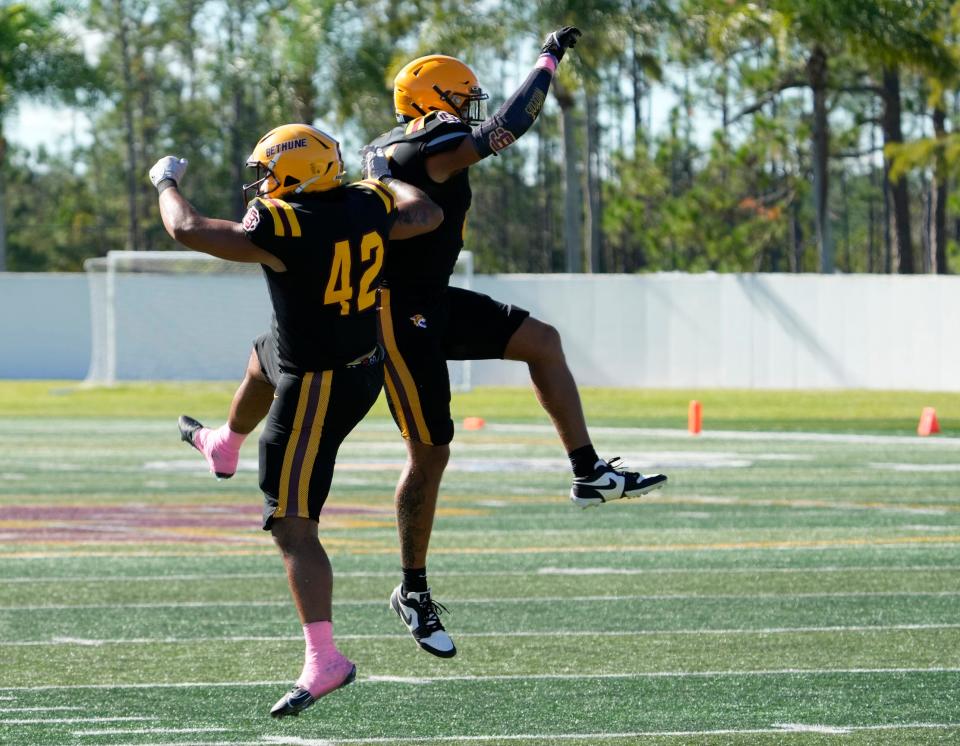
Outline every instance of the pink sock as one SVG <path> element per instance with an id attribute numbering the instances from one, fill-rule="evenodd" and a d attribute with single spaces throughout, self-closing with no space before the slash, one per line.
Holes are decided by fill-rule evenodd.
<path id="1" fill-rule="evenodd" d="M 231 430 L 226 423 L 212 432 L 212 445 L 223 447 L 232 451 L 238 451 L 248 435 L 237 433 Z"/>
<path id="2" fill-rule="evenodd" d="M 353 664 L 336 649 L 332 633 L 332 622 L 321 621 L 304 624 L 303 627 L 306 644 L 304 666 L 301 674 L 296 683 L 309 691 L 312 696 L 319 697 L 339 687 L 353 668 Z"/>
<path id="3" fill-rule="evenodd" d="M 193 440 L 197 447 L 206 457 L 212 471 L 224 474 L 231 475 L 236 471 L 239 458 L 239 450 L 247 435 L 233 432 L 226 423 L 217 429 L 202 428 L 195 433 Z"/>

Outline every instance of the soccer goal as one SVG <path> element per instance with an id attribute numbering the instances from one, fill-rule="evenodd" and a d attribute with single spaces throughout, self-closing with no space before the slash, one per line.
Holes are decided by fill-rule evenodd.
<path id="1" fill-rule="evenodd" d="M 89 283 L 92 331 L 90 368 L 85 383 L 93 385 L 110 385 L 118 381 L 139 380 L 238 380 L 243 375 L 252 340 L 270 327 L 271 307 L 259 266 L 227 262 L 192 251 L 109 251 L 106 257 L 87 260 L 84 265 Z"/>
<path id="2" fill-rule="evenodd" d="M 89 385 L 111 385 L 118 381 L 157 380 L 239 380 L 243 375 L 252 340 L 270 328 L 272 308 L 259 265 L 231 263 L 193 251 L 109 251 L 107 256 L 87 260 L 84 264 L 89 284 L 92 331 L 90 364 L 85 383 Z M 471 287 L 474 261 L 469 252 L 462 252 L 451 284 L 467 288 Z M 452 386 L 459 391 L 470 389 L 470 361 L 452 361 L 449 366 Z"/>

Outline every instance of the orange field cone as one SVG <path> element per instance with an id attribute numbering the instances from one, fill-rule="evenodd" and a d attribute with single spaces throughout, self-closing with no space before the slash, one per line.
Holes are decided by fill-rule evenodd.
<path id="1" fill-rule="evenodd" d="M 688 409 L 688 430 L 691 435 L 699 435 L 702 431 L 702 403 L 696 400 L 691 400 Z"/>
<path id="2" fill-rule="evenodd" d="M 940 433 L 940 428 L 937 417 L 936 412 L 934 407 L 925 407 L 922 411 L 917 430 L 918 435 L 923 436 L 928 436 L 933 434 Z"/>
<path id="3" fill-rule="evenodd" d="M 466 430 L 481 430 L 485 425 L 485 420 L 480 417 L 466 417 L 463 422 L 463 428 Z"/>

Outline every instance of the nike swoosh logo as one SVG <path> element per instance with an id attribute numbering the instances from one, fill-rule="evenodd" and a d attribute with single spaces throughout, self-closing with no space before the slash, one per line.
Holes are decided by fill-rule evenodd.
<path id="1" fill-rule="evenodd" d="M 289 696 L 288 701 L 291 706 L 300 706 L 313 698 L 307 689 L 302 689 Z"/>
<path id="2" fill-rule="evenodd" d="M 609 476 L 607 485 L 589 485 L 591 488 L 601 490 L 609 490 L 614 489 L 618 487 L 617 481 L 613 478 Z"/>
<path id="3" fill-rule="evenodd" d="M 404 607 L 401 605 L 399 606 L 400 610 L 399 613 L 403 621 L 410 627 L 413 616 L 414 615 L 405 613 Z"/>

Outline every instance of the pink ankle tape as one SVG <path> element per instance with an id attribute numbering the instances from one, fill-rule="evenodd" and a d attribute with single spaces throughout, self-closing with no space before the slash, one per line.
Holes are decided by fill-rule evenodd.
<path id="1" fill-rule="evenodd" d="M 334 647 L 332 628 L 332 622 L 328 621 L 319 621 L 302 625 L 306 644 L 306 649 L 307 655 L 318 652 L 323 653 Z"/>
<path id="2" fill-rule="evenodd" d="M 231 450 L 239 450 L 247 436 L 248 435 L 237 433 L 231 430 L 226 423 L 215 431 L 215 435 L 216 441 Z"/>
<path id="3" fill-rule="evenodd" d="M 332 623 L 328 621 L 307 623 L 303 627 L 306 644 L 304 666 L 296 685 L 307 689 L 315 697 L 320 696 L 340 686 L 354 665 L 338 651 L 334 643 L 332 633 Z"/>

